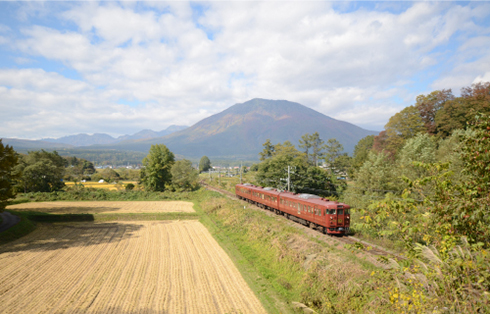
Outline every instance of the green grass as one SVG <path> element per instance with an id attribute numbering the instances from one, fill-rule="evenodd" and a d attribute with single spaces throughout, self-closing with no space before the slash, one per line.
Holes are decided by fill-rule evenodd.
<path id="1" fill-rule="evenodd" d="M 244 279 L 260 301 L 268 313 L 296 313 L 287 302 L 274 288 L 267 279 L 263 277 L 249 255 L 245 254 L 239 247 L 241 243 L 237 243 L 232 234 L 223 229 L 219 221 L 210 216 L 202 209 L 201 204 L 208 201 L 213 198 L 221 198 L 220 194 L 203 190 L 198 199 L 194 201 L 194 208 L 200 216 L 200 221 L 210 232 L 215 239 L 231 259 L 242 275 Z"/>
<path id="2" fill-rule="evenodd" d="M 87 188 L 82 188 L 78 189 L 72 189 L 65 191 L 57 191 L 49 193 L 45 192 L 38 192 L 22 193 L 17 195 L 16 199 L 10 201 L 8 205 L 30 202 L 57 201 L 141 201 L 190 200 L 195 198 L 197 191 L 189 192 L 176 192 L 166 191 L 162 192 L 136 191 L 114 191 L 101 189 Z"/>
<path id="3" fill-rule="evenodd" d="M 348 250 L 307 235 L 301 230 L 290 225 L 288 221 L 279 216 L 269 216 L 262 210 L 251 208 L 243 203 L 225 198 L 216 193 L 207 192 L 195 208 L 201 216 L 201 221 L 233 260 L 249 285 L 259 298 L 269 313 L 280 313 L 295 312 L 292 308 L 293 302 L 300 302 L 320 313 L 350 312 L 357 313 L 372 310 L 373 305 L 377 312 L 390 312 L 390 305 L 382 300 L 387 300 L 378 288 L 392 285 L 393 281 L 385 277 L 379 268 Z M 374 271 L 377 275 L 371 276 Z"/>
<path id="4" fill-rule="evenodd" d="M 21 221 L 12 227 L 7 230 L 0 233 L 0 245 L 13 241 L 22 237 L 30 233 L 36 228 L 36 224 L 28 218 L 28 215 L 22 212 L 18 212 L 7 210 L 9 212 L 20 217 Z"/>

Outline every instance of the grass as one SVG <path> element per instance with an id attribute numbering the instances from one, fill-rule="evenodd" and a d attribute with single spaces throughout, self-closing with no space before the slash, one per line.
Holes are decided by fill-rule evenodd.
<path id="1" fill-rule="evenodd" d="M 212 196 L 204 196 L 196 210 L 202 215 L 201 220 L 215 237 L 220 244 L 232 258 L 249 285 L 255 292 L 270 313 L 282 313 L 291 312 L 294 302 L 300 302 L 320 313 L 351 312 L 369 312 L 374 305 L 376 312 L 390 312 L 390 306 L 380 288 L 392 285 L 394 281 L 384 277 L 382 270 L 352 252 L 309 236 L 296 227 L 292 227 L 283 217 L 268 216 L 264 211 L 247 207 L 244 210 L 243 203 L 229 200 L 213 192 Z"/>
<path id="2" fill-rule="evenodd" d="M 177 200 L 190 200 L 195 198 L 195 192 L 173 192 L 169 191 L 159 192 L 153 192 L 137 190 L 133 191 L 117 191 L 89 188 L 80 188 L 76 189 L 65 190 L 48 193 L 44 192 L 34 192 L 18 194 L 16 198 L 10 201 L 9 205 L 31 202 L 56 201 L 154 201 Z"/>
<path id="3" fill-rule="evenodd" d="M 0 233 L 0 245 L 7 243 L 22 237 L 28 234 L 33 231 L 36 227 L 35 222 L 31 221 L 26 213 L 7 210 L 11 213 L 20 217 L 21 221 L 12 227 L 7 230 Z"/>

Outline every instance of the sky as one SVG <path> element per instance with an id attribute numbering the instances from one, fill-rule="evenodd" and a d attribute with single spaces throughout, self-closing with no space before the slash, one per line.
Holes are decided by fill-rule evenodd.
<path id="1" fill-rule="evenodd" d="M 231 106 L 254 98 L 283 99 L 300 103 L 333 118 L 349 122 L 366 129 L 380 131 L 392 115 L 415 102 L 416 96 L 442 89 L 451 89 L 456 96 L 462 88 L 481 81 L 490 81 L 490 2 L 409 2 L 393 1 L 371 2 L 281 1 L 141 2 L 49 1 L 22 2 L 0 1 L 0 137 L 34 139 L 84 133 L 105 133 L 115 136 L 135 133 L 143 129 L 162 130 L 171 125 L 191 125 Z"/>

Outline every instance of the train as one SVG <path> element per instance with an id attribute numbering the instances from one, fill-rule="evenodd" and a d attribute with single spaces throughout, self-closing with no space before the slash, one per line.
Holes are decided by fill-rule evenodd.
<path id="1" fill-rule="evenodd" d="M 249 183 L 235 185 L 235 194 L 237 198 L 271 211 L 297 222 L 326 234 L 343 236 L 349 234 L 350 220 L 350 206 L 346 204 L 324 198 L 313 194 L 284 192 L 274 188 L 256 186 Z"/>

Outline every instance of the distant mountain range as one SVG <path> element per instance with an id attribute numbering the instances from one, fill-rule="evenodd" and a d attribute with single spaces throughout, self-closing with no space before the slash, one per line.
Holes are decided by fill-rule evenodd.
<path id="1" fill-rule="evenodd" d="M 17 151 L 21 151 L 41 149 L 58 149 L 79 147 L 83 146 L 100 145 L 113 144 L 125 141 L 132 141 L 142 140 L 161 137 L 187 128 L 187 126 L 172 125 L 164 130 L 158 132 L 148 129 L 143 130 L 132 135 L 125 135 L 115 138 L 107 134 L 101 133 L 97 133 L 90 135 L 81 133 L 81 134 L 67 136 L 59 138 L 44 138 L 40 140 L 28 140 L 12 138 L 3 138 L 2 142 L 7 145 L 13 146 Z"/>
<path id="2" fill-rule="evenodd" d="M 170 125 L 167 129 L 158 132 L 148 129 L 143 130 L 132 135 L 125 135 L 115 138 L 107 134 L 100 133 L 96 133 L 92 135 L 84 134 L 72 135 L 59 138 L 55 139 L 51 138 L 44 138 L 40 140 L 42 141 L 63 144 L 67 144 L 75 147 L 96 145 L 113 144 L 118 143 L 123 141 L 148 139 L 160 137 L 165 136 L 170 134 L 187 128 L 187 126 Z"/>
<path id="3" fill-rule="evenodd" d="M 347 122 L 337 120 L 297 103 L 284 100 L 253 99 L 246 102 L 236 104 L 219 113 L 204 119 L 190 127 L 178 126 L 172 126 L 160 132 L 144 130 L 133 135 L 127 135 L 114 138 L 106 134 L 96 134 L 92 135 L 82 134 L 55 139 L 43 139 L 43 141 L 30 141 L 29 145 L 38 142 L 43 145 L 51 143 L 61 145 L 77 146 L 78 149 L 131 151 L 148 152 L 152 144 L 164 144 L 174 153 L 190 158 L 199 158 L 204 155 L 217 159 L 237 159 L 256 160 L 264 142 L 268 139 L 274 144 L 288 140 L 297 145 L 303 134 L 319 132 L 320 136 L 325 142 L 330 138 L 335 138 L 343 145 L 345 152 L 352 153 L 357 142 L 365 136 L 378 134 L 378 132 L 366 130 Z M 4 143 L 12 145 L 16 150 L 18 144 L 4 138 Z"/>
<path id="4" fill-rule="evenodd" d="M 319 132 L 320 136 L 325 142 L 330 138 L 336 138 L 344 147 L 345 152 L 352 153 L 357 142 L 363 137 L 380 133 L 363 129 L 352 124 L 334 119 L 300 104 L 284 100 L 253 99 L 244 103 L 237 104 L 219 113 L 204 119 L 190 127 L 163 137 L 135 142 L 126 141 L 111 145 L 101 145 L 100 148 L 140 151 L 148 151 L 151 145 L 163 143 L 172 151 L 181 155 L 194 158 L 205 155 L 209 157 L 232 159 L 236 158 L 245 159 L 257 159 L 259 152 L 263 149 L 262 145 L 269 138 L 273 144 L 288 140 L 296 145 L 303 134 Z"/>

